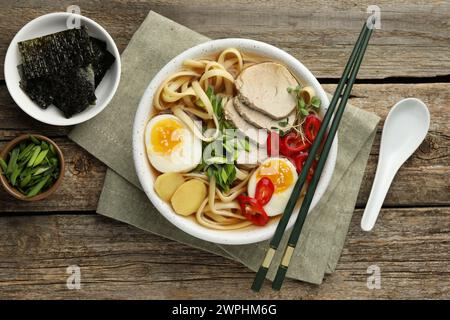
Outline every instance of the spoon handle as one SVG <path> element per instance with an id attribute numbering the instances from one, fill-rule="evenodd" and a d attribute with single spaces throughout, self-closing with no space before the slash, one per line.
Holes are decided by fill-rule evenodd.
<path id="1" fill-rule="evenodd" d="M 377 169 L 374 181 L 368 201 L 361 221 L 361 226 L 362 230 L 366 231 L 370 231 L 374 226 L 383 203 L 390 186 L 395 175 L 397 171 L 392 166 L 385 163 L 383 164 L 380 163 Z"/>

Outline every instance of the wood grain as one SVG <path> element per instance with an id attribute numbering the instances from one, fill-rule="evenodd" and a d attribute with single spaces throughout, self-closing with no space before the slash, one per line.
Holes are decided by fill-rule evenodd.
<path id="1" fill-rule="evenodd" d="M 401 98 L 412 96 L 418 97 L 428 104 L 431 114 L 431 127 L 429 135 L 416 153 L 406 162 L 397 175 L 386 199 L 385 206 L 417 206 L 450 205 L 450 181 L 450 84 L 391 84 L 375 85 L 361 84 L 354 87 L 351 103 L 366 110 L 376 113 L 384 119 L 392 105 Z M 29 211 L 38 212 L 43 210 L 48 211 L 92 211 L 96 209 L 98 198 L 102 188 L 105 168 L 100 162 L 64 137 L 70 128 L 48 126 L 39 123 L 23 113 L 13 102 L 6 92 L 5 87 L 0 87 L 0 148 L 5 141 L 9 140 L 22 133 L 31 132 L 37 132 L 53 137 L 60 137 L 67 160 L 68 169 L 63 186 L 55 196 L 43 202 L 24 204 L 10 199 L 2 189 L 0 193 L 0 212 Z M 364 206 L 368 197 L 375 172 L 378 155 L 381 129 L 381 125 L 373 147 L 356 206 Z M 326 91 L 333 92 L 335 85 L 324 85 Z"/>
<path id="2" fill-rule="evenodd" d="M 366 7 L 374 2 L 369 0 L 360 1 L 352 0 L 338 1 L 322 0 L 311 2 L 290 0 L 274 1 L 244 0 L 233 0 L 222 2 L 213 0 L 191 1 L 174 0 L 166 1 L 113 0 L 108 2 L 98 1 L 77 1 L 83 14 L 95 20 L 107 29 L 115 40 L 120 50 L 124 49 L 132 35 L 146 16 L 149 10 L 153 10 L 211 38 L 242 37 L 265 41 L 284 49 L 298 58 L 319 77 L 339 78 L 343 68 L 363 23 L 368 16 Z M 406 76 L 431 77 L 450 74 L 450 23 L 450 3 L 446 1 L 397 1 L 381 0 L 376 3 L 381 9 L 381 29 L 375 32 L 360 72 L 360 78 L 380 78 Z M 34 18 L 50 12 L 63 11 L 74 1 L 26 0 L 2 0 L 2 31 L 0 35 L 0 78 L 3 77 L 3 61 L 9 43 L 22 26 Z"/>
<path id="3" fill-rule="evenodd" d="M 425 140 L 414 154 L 404 164 L 396 176 L 385 201 L 385 206 L 411 206 L 434 205 L 450 205 L 450 113 L 446 110 L 450 110 L 450 84 L 436 83 L 434 84 L 404 84 L 358 85 L 354 86 L 350 102 L 354 105 L 378 115 L 381 119 L 385 119 L 391 107 L 399 100 L 408 97 L 415 97 L 425 101 L 430 111 L 430 130 Z M 377 164 L 382 128 L 384 121 L 382 120 L 378 128 L 378 132 L 371 153 L 357 202 L 358 206 L 365 205 L 370 192 Z M 324 88 L 329 92 L 334 92 L 335 85 L 325 85 Z"/>
<path id="4" fill-rule="evenodd" d="M 292 0 L 269 1 L 249 0 L 231 0 L 224 2 L 213 0 L 149 0 L 74 1 L 32 0 L 2 0 L 0 44 L 0 148 L 9 140 L 22 133 L 38 132 L 53 138 L 63 149 L 68 167 L 62 188 L 51 198 L 38 203 L 21 203 L 0 192 L 0 298 L 41 299 L 81 298 L 100 299 L 125 298 L 148 299 L 246 299 L 251 298 L 274 299 L 351 299 L 374 298 L 394 299 L 433 298 L 450 299 L 450 58 L 450 2 L 439 0 L 381 0 L 376 3 L 381 9 L 382 28 L 374 33 L 359 74 L 362 84 L 354 86 L 351 103 L 385 118 L 391 106 L 403 97 L 418 97 L 428 104 L 431 115 L 430 133 L 419 149 L 398 172 L 373 233 L 363 233 L 359 226 L 362 210 L 358 209 L 354 214 L 344 250 L 335 273 L 326 277 L 321 287 L 287 280 L 281 292 L 273 292 L 267 282 L 262 292 L 255 295 L 248 288 L 255 274 L 238 263 L 145 232 L 124 224 L 94 214 L 106 170 L 103 164 L 65 137 L 71 128 L 49 126 L 33 120 L 19 109 L 11 99 L 4 84 L 3 63 L 7 48 L 14 35 L 26 22 L 49 12 L 65 11 L 69 5 L 78 4 L 83 14 L 95 20 L 107 29 L 122 51 L 150 9 L 212 38 L 243 37 L 265 41 L 281 48 L 297 57 L 319 78 L 328 83 L 337 83 L 363 21 L 367 18 L 366 9 L 373 1 L 345 0 L 341 1 L 321 0 L 311 2 Z M 380 124 L 357 202 L 358 207 L 364 206 L 373 180 L 379 148 L 381 128 Z M 81 266 L 81 290 L 67 290 L 66 285 L 68 265 Z M 381 270 L 381 290 L 367 289 L 367 267 L 377 265 Z M 336 85 L 326 84 L 325 89 L 331 93 Z"/>
<path id="5" fill-rule="evenodd" d="M 254 273 L 235 262 L 158 237 L 121 223 L 95 215 L 66 215 L 21 217 L 11 216 L 0 219 L 0 276 L 0 298 L 94 298 L 98 299 L 125 298 L 148 299 L 248 299 L 254 298 L 277 299 L 306 299 L 419 298 L 450 298 L 450 231 L 449 208 L 423 208 L 419 209 L 387 209 L 382 211 L 379 222 L 372 233 L 363 233 L 359 227 L 361 211 L 355 213 L 344 250 L 337 271 L 326 278 L 321 287 L 287 280 L 281 292 L 273 292 L 268 282 L 260 294 L 253 294 L 249 289 Z M 66 268 L 70 265 L 78 265 L 81 269 L 81 290 L 67 290 L 66 285 Z M 381 290 L 371 290 L 367 288 L 367 268 L 371 265 L 378 265 L 381 270 Z"/>

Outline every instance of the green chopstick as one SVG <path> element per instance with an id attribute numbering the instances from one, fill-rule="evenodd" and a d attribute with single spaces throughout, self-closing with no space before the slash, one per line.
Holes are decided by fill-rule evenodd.
<path id="1" fill-rule="evenodd" d="M 364 33 L 362 44 L 358 52 L 355 63 L 353 67 L 339 105 L 329 130 L 327 138 L 324 145 L 323 150 L 318 161 L 317 167 L 307 191 L 295 223 L 290 235 L 282 260 L 274 280 L 271 287 L 276 290 L 280 289 L 285 278 L 291 258 L 299 238 L 305 220 L 317 187 L 323 169 L 336 134 L 349 97 L 360 67 L 362 61 L 373 29 L 366 27 Z"/>
<path id="2" fill-rule="evenodd" d="M 367 32 L 367 27 L 365 23 L 360 34 L 339 82 L 334 95 L 322 122 L 322 125 L 311 148 L 309 155 L 305 163 L 302 171 L 295 185 L 291 196 L 278 225 L 275 233 L 270 243 L 270 246 L 262 263 L 257 273 L 252 286 L 252 290 L 259 291 L 263 283 L 276 251 L 280 243 L 300 193 L 306 181 L 309 170 L 315 159 L 315 156 L 319 150 L 320 145 L 332 116 L 337 103 L 340 97 L 345 84 L 348 80 L 349 74 L 354 64 L 356 58 L 360 51 L 361 46 L 364 34 Z"/>

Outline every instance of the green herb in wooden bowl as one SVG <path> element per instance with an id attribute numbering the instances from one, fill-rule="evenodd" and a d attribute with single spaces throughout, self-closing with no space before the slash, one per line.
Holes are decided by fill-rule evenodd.
<path id="1" fill-rule="evenodd" d="M 64 160 L 62 152 L 55 142 L 46 137 L 39 135 L 22 135 L 7 144 L 0 154 L 0 181 L 6 191 L 16 198 L 21 200 L 30 201 L 35 201 L 43 199 L 54 193 L 61 183 L 64 175 Z"/>

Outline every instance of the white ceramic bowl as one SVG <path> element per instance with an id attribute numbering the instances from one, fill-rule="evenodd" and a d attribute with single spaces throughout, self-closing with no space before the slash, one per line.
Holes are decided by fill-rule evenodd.
<path id="1" fill-rule="evenodd" d="M 181 68 L 182 60 L 200 58 L 212 53 L 216 53 L 226 48 L 233 47 L 245 52 L 254 53 L 282 63 L 304 84 L 313 86 L 324 107 L 328 107 L 329 101 L 325 92 L 311 72 L 295 58 L 284 51 L 266 43 L 245 39 L 235 39 L 231 38 L 211 41 L 196 46 L 185 51 L 173 59 L 159 71 L 149 84 L 140 102 L 135 118 L 133 132 L 133 152 L 136 171 L 143 189 L 153 204 L 165 218 L 180 229 L 197 238 L 220 244 L 235 245 L 254 243 L 269 239 L 273 236 L 279 219 L 273 219 L 264 227 L 253 226 L 242 229 L 227 231 L 209 229 L 200 225 L 191 217 L 187 218 L 176 214 L 168 203 L 160 199 L 154 190 L 155 175 L 147 159 L 144 142 L 145 127 L 153 108 L 152 103 L 154 94 L 164 79 Z M 311 210 L 318 202 L 324 193 L 329 183 L 334 170 L 337 153 L 337 137 L 333 144 L 311 205 Z M 289 222 L 288 227 L 292 227 L 298 214 L 299 207 L 297 207 Z"/>
<path id="2" fill-rule="evenodd" d="M 121 67 L 120 54 L 112 38 L 103 27 L 92 20 L 83 16 L 70 13 L 63 12 L 44 15 L 33 20 L 25 25 L 16 35 L 13 39 L 9 47 L 5 58 L 4 67 L 4 74 L 7 87 L 12 97 L 16 103 L 22 110 L 35 119 L 48 124 L 62 126 L 75 125 L 86 121 L 92 118 L 102 111 L 110 101 L 116 91 L 120 81 Z M 115 61 L 105 75 L 95 92 L 97 99 L 96 104 L 87 108 L 86 110 L 67 119 L 60 110 L 53 106 L 43 109 L 33 102 L 19 86 L 20 77 L 17 68 L 21 61 L 20 54 L 18 48 L 18 42 L 61 31 L 67 30 L 67 20 L 79 17 L 81 25 L 87 26 L 89 35 L 97 38 L 106 42 L 108 51 L 115 57 Z"/>

